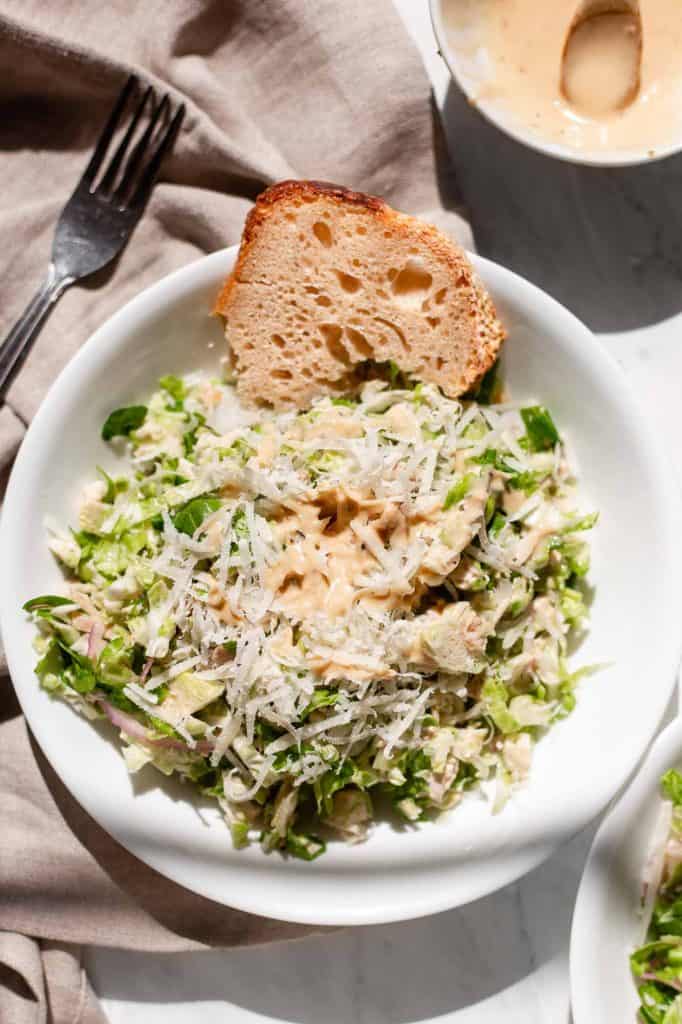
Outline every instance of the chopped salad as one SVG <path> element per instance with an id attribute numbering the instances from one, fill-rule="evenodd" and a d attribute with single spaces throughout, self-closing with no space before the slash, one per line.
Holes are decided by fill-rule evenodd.
<path id="1" fill-rule="evenodd" d="M 481 787 L 497 811 L 528 774 L 534 741 L 574 707 L 576 682 L 586 670 L 571 672 L 566 661 L 568 637 L 585 626 L 587 614 L 582 583 L 590 564 L 586 532 L 597 518 L 578 510 L 575 479 L 559 432 L 547 408 L 490 400 L 500 388 L 488 375 L 474 400 L 451 401 L 432 385 L 410 382 L 390 368 L 383 379 L 368 379 L 355 397 L 321 398 L 303 413 L 241 409 L 229 382 L 198 375 L 163 378 L 148 403 L 113 411 L 101 434 L 119 453 L 120 472 L 104 472 L 84 487 L 76 527 L 67 531 L 51 523 L 49 546 L 66 571 L 65 593 L 38 597 L 25 604 L 38 626 L 36 671 L 42 686 L 91 717 L 106 716 L 119 732 L 129 772 L 150 764 L 165 774 L 177 773 L 219 803 L 238 847 L 253 840 L 311 861 L 322 853 L 329 836 L 361 841 L 376 815 L 392 807 L 408 825 L 454 807 L 471 787 Z"/>
<path id="2" fill-rule="evenodd" d="M 637 983 L 640 1002 L 639 1019 L 644 1024 L 682 1024 L 682 774 L 672 768 L 661 777 L 661 787 L 663 799 L 643 887 L 643 911 L 646 928 L 645 942 L 631 955 L 631 967 Z"/>

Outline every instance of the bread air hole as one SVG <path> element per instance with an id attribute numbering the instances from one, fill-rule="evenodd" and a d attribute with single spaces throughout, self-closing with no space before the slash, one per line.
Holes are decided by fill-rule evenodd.
<path id="1" fill-rule="evenodd" d="M 350 343 L 357 353 L 365 359 L 370 359 L 373 355 L 373 349 L 367 341 L 365 335 L 355 328 L 347 326 L 345 329 L 345 333 Z"/>
<path id="2" fill-rule="evenodd" d="M 279 380 L 292 380 L 292 373 L 287 369 L 276 369 L 271 372 L 272 377 Z"/>
<path id="3" fill-rule="evenodd" d="M 318 295 L 315 300 L 316 304 L 323 307 L 328 307 L 332 305 L 332 300 L 328 296 L 324 295 Z"/>
<path id="4" fill-rule="evenodd" d="M 408 260 L 404 267 L 391 279 L 391 289 L 394 297 L 404 308 L 415 309 L 419 308 L 431 288 L 433 281 L 432 275 L 416 260 Z"/>
<path id="5" fill-rule="evenodd" d="M 283 349 L 286 347 L 286 343 L 284 339 L 280 334 L 274 334 L 270 337 L 272 341 L 278 348 Z"/>
<path id="6" fill-rule="evenodd" d="M 447 294 L 447 289 L 443 288 L 438 290 L 435 294 L 434 298 L 434 302 L 439 305 L 444 302 Z"/>
<path id="7" fill-rule="evenodd" d="M 333 238 L 331 230 L 328 225 L 321 221 L 316 221 L 313 225 L 312 229 L 315 236 L 322 245 L 327 248 L 331 247 L 333 243 Z"/>
<path id="8" fill-rule="evenodd" d="M 341 362 L 345 365 L 350 365 L 350 359 L 346 349 L 340 340 L 342 333 L 342 328 L 336 324 L 321 324 L 319 329 L 324 339 L 327 348 L 331 356 L 337 361 Z"/>
<path id="9" fill-rule="evenodd" d="M 356 292 L 360 289 L 361 285 L 360 279 L 352 275 L 336 269 L 334 271 L 341 287 L 344 291 L 351 294 Z"/>

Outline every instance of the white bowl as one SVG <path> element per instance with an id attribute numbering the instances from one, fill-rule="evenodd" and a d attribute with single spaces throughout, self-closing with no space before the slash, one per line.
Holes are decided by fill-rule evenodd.
<path id="1" fill-rule="evenodd" d="M 639 913 L 642 877 L 661 803 L 659 785 L 660 776 L 669 768 L 682 766 L 682 719 L 677 718 L 663 731 L 652 746 L 635 779 L 603 822 L 593 842 L 580 885 L 572 925 L 570 961 L 572 1007 L 574 1024 L 593 1024 L 597 1021 L 635 1022 L 639 1001 L 629 965 L 630 952 L 643 942 L 644 921 Z"/>
<path id="2" fill-rule="evenodd" d="M 61 576 L 45 545 L 44 516 L 72 522 L 78 488 L 97 465 L 112 466 L 114 458 L 100 438 L 100 427 L 112 407 L 144 399 L 162 374 L 217 367 L 223 347 L 220 325 L 207 314 L 236 253 L 234 249 L 207 256 L 149 288 L 100 328 L 59 376 L 31 425 L 11 475 L 0 530 L 0 622 L 12 677 L 29 724 L 56 772 L 88 812 L 125 847 L 164 874 L 206 896 L 244 910 L 287 920 L 334 925 L 375 923 L 409 918 L 453 907 L 489 893 L 531 869 L 604 808 L 635 765 L 656 728 L 674 683 L 680 616 L 676 498 L 657 442 L 625 377 L 583 325 L 551 298 L 505 269 L 479 258 L 473 258 L 511 332 L 505 355 L 507 378 L 515 397 L 540 399 L 550 407 L 572 442 L 580 464 L 586 503 L 601 510 L 601 522 L 594 534 L 594 602 L 591 632 L 575 662 L 613 662 L 613 666 L 582 685 L 577 710 L 538 745 L 530 783 L 495 817 L 482 797 L 472 795 L 449 818 L 401 833 L 381 823 L 361 847 L 332 844 L 327 854 L 312 864 L 264 855 L 258 847 L 236 852 L 216 811 L 207 811 L 209 826 L 200 821 L 190 792 L 144 770 L 138 783 L 130 780 L 107 726 L 95 727 L 39 689 L 33 673 L 32 626 L 20 609 L 23 600 L 58 587 Z"/>
<path id="3" fill-rule="evenodd" d="M 445 7 L 457 3 L 457 0 L 429 0 L 432 24 L 439 48 L 451 74 L 467 97 L 485 117 L 513 139 L 548 156 L 579 164 L 598 166 L 627 166 L 653 162 L 679 152 L 682 147 L 682 139 L 674 136 L 666 146 L 656 146 L 654 151 L 649 143 L 626 149 L 601 147 L 582 150 L 550 140 L 529 125 L 520 121 L 494 96 L 479 95 L 480 88 L 487 78 L 490 59 L 486 51 L 479 46 L 472 47 L 471 42 L 464 34 L 448 28 Z M 551 3 L 555 0 L 540 0 L 540 3 Z"/>

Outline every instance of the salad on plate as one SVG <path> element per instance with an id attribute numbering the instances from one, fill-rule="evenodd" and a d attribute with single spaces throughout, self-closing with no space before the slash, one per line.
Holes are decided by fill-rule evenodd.
<path id="1" fill-rule="evenodd" d="M 671 768 L 662 776 L 660 785 L 663 798 L 650 854 L 646 868 L 642 894 L 643 915 L 646 933 L 644 943 L 631 954 L 631 966 L 638 988 L 640 1002 L 639 1019 L 644 1024 L 682 1024 L 682 773 Z"/>
<path id="2" fill-rule="evenodd" d="M 114 410 L 101 433 L 119 455 L 118 471 L 99 471 L 83 489 L 76 525 L 49 524 L 51 549 L 65 570 L 64 592 L 36 597 L 24 606 L 37 622 L 37 675 L 43 688 L 92 718 L 107 718 L 120 734 L 122 753 L 130 773 L 150 765 L 166 775 L 177 774 L 219 804 L 238 847 L 253 841 L 310 861 L 321 854 L 329 837 L 362 841 L 375 818 L 395 811 L 406 828 L 454 807 L 471 788 L 486 794 L 496 812 L 528 775 L 535 741 L 574 708 L 576 683 L 587 670 L 570 671 L 568 643 L 586 627 L 585 578 L 590 562 L 585 534 L 597 517 L 580 509 L 574 473 L 555 422 L 545 407 L 504 401 L 491 371 L 474 398 L 450 400 L 434 385 L 410 381 L 393 366 L 377 367 L 354 396 L 316 399 L 306 411 L 265 411 L 240 407 L 232 382 L 199 374 L 163 377 L 147 404 Z M 666 956 L 678 946 L 666 939 Z"/>

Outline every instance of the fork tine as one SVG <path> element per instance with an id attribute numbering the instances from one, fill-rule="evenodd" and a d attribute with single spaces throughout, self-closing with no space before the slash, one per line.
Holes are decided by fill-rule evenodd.
<path id="1" fill-rule="evenodd" d="M 170 101 L 167 93 L 162 98 L 154 110 L 144 133 L 134 148 L 129 157 L 120 183 L 114 195 L 117 200 L 122 201 L 132 188 L 138 171 L 146 154 L 157 127 L 162 124 L 165 116 L 170 107 Z"/>
<path id="2" fill-rule="evenodd" d="M 145 205 L 160 169 L 163 160 L 171 148 L 178 133 L 185 114 L 185 105 L 181 104 L 157 146 L 147 166 L 138 183 L 129 205 L 133 207 Z"/>
<path id="3" fill-rule="evenodd" d="M 99 170 L 122 113 L 131 95 L 137 87 L 139 81 L 135 75 L 130 75 L 125 85 L 119 94 L 118 98 L 112 110 L 106 125 L 99 137 L 93 154 L 80 180 L 80 184 L 91 185 Z"/>
<path id="4" fill-rule="evenodd" d="M 136 109 L 124 136 L 110 162 L 97 190 L 106 193 L 111 191 L 116 180 L 120 168 L 150 97 L 153 105 L 153 90 L 150 85 L 146 90 Z"/>

